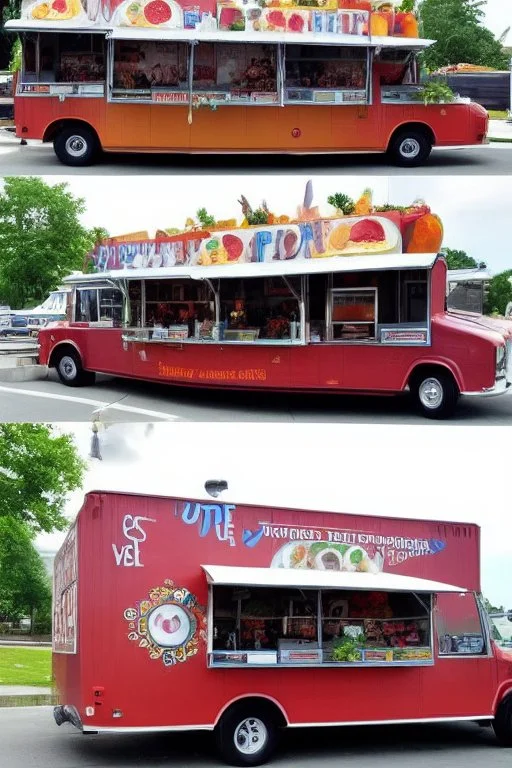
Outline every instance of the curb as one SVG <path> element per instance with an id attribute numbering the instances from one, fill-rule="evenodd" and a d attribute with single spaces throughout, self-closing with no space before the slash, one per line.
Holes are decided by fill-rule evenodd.
<path id="1" fill-rule="evenodd" d="M 41 694 L 39 695 L 24 695 L 4 696 L 0 695 L 0 708 L 36 706 L 45 706 L 56 705 L 58 702 L 58 697 L 54 694 Z"/>
<path id="2" fill-rule="evenodd" d="M 0 381 L 7 382 L 17 382 L 39 380 L 48 378 L 48 370 L 47 366 L 33 365 L 22 365 L 8 368 L 0 368 Z"/>

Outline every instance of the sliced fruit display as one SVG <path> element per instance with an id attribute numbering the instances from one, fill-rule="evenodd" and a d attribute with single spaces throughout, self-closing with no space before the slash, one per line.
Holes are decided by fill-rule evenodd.
<path id="1" fill-rule="evenodd" d="M 288 30 L 295 32 L 304 32 L 305 22 L 304 17 L 297 13 L 292 13 L 288 20 Z"/>
<path id="2" fill-rule="evenodd" d="M 368 219 L 364 219 L 353 226 L 350 235 L 351 242 L 383 242 L 386 238 L 383 226 L 377 221 Z"/>
<path id="3" fill-rule="evenodd" d="M 230 261 L 237 261 L 240 257 L 243 251 L 243 244 L 240 238 L 230 234 L 228 234 L 223 236 L 222 243 L 227 252 L 229 262 Z"/>
<path id="4" fill-rule="evenodd" d="M 286 19 L 284 13 L 281 11 L 272 11 L 267 14 L 266 18 L 268 23 L 274 27 L 282 29 L 286 29 Z"/>
<path id="5" fill-rule="evenodd" d="M 163 0 L 153 0 L 147 4 L 144 9 L 144 16 L 149 23 L 156 26 L 168 22 L 172 16 L 172 12 L 170 6 Z"/>

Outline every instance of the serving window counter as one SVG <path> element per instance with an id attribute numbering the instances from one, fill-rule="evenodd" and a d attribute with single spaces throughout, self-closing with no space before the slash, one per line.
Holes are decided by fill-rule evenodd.
<path id="1" fill-rule="evenodd" d="M 123 327 L 125 342 L 255 343 L 280 345 L 317 343 L 426 345 L 430 343 L 430 302 L 428 269 L 330 273 L 302 275 L 277 275 L 258 277 L 208 279 L 206 271 L 200 279 L 189 277 L 162 279 L 124 279 L 101 286 L 88 283 L 75 288 L 75 322 Z"/>
<path id="2" fill-rule="evenodd" d="M 241 666 L 428 666 L 434 663 L 434 614 L 438 590 L 459 594 L 459 588 L 418 579 L 381 573 L 337 572 L 334 568 L 321 571 L 270 568 L 240 568 L 224 566 L 202 566 L 209 580 L 209 647 L 208 662 L 210 667 Z M 340 558 L 339 547 L 321 544 L 323 558 Z M 487 652 L 481 629 L 479 653 Z M 347 553 L 355 558 L 357 547 Z M 438 624 L 443 632 L 443 621 Z"/>

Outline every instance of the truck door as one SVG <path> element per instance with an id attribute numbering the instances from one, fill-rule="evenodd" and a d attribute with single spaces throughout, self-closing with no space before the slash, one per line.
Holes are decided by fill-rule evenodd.
<path id="1" fill-rule="evenodd" d="M 433 622 L 435 657 L 435 667 L 424 669 L 421 688 L 421 718 L 463 717 L 472 718 L 491 714 L 497 682 L 496 666 L 486 629 L 483 625 L 475 596 L 471 593 L 451 594 L 437 595 Z"/>

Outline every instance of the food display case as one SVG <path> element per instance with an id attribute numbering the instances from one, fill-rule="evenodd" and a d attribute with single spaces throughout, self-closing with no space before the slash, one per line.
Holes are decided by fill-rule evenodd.
<path id="1" fill-rule="evenodd" d="M 378 312 L 377 299 L 377 290 L 373 288 L 341 289 L 336 288 L 331 290 L 330 313 L 330 339 L 347 341 L 354 340 L 360 341 L 366 339 L 372 340 L 376 338 L 376 332 Z"/>

